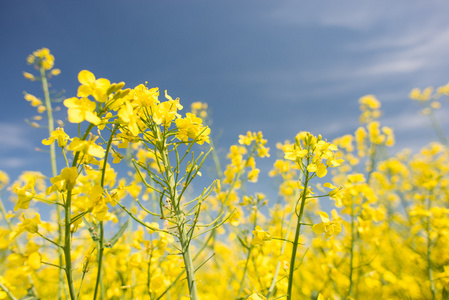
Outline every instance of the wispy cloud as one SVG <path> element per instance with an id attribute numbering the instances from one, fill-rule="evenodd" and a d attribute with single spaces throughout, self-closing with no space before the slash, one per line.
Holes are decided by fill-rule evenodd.
<path id="1" fill-rule="evenodd" d="M 32 147 L 32 143 L 29 138 L 27 130 L 31 130 L 29 126 L 24 124 L 20 125 L 12 123 L 0 123 L 0 139 L 2 142 L 2 146 L 1 150 L 5 151 L 7 150 L 11 150 L 19 148 L 28 148 Z"/>
<path id="2" fill-rule="evenodd" d="M 390 22 L 401 22 L 405 17 L 410 22 L 417 23 L 421 20 L 425 20 L 425 17 L 431 15 L 433 19 L 439 15 L 442 19 L 447 12 L 443 9 L 449 7 L 449 3 L 442 1 L 434 1 L 404 0 L 392 1 L 384 0 L 355 2 L 350 0 L 341 0 L 339 1 L 305 2 L 295 1 L 284 1 L 275 9 L 270 13 L 270 17 L 276 20 L 289 24 L 309 24 L 333 27 L 341 27 L 354 30 L 364 30 Z"/>
<path id="3" fill-rule="evenodd" d="M 8 158 L 4 158 L 0 159 L 0 165 L 2 169 L 15 169 L 22 168 L 30 164 L 30 160 L 23 157 L 20 158 L 16 157 L 6 157 Z"/>
<path id="4" fill-rule="evenodd" d="M 383 79 L 387 76 L 408 75 L 426 71 L 441 64 L 449 65 L 447 54 L 449 50 L 449 20 L 446 13 L 449 6 L 449 2 L 431 1 L 424 3 L 420 1 L 367 1 L 357 2 L 344 0 L 336 2 L 329 1 L 322 5 L 301 2 L 284 2 L 269 16 L 278 22 L 296 26 L 314 25 L 330 28 L 343 28 L 348 30 L 345 36 L 355 35 L 352 39 L 337 44 L 350 54 L 354 54 L 355 59 L 351 58 L 346 64 L 340 60 L 327 67 L 327 73 L 319 68 L 310 74 L 310 78 L 314 78 L 341 81 L 371 77 L 378 81 Z M 427 72 L 433 74 L 432 79 L 438 78 L 439 74 Z M 361 54 L 364 59 L 356 60 Z M 337 45 L 327 45 L 332 47 Z"/>

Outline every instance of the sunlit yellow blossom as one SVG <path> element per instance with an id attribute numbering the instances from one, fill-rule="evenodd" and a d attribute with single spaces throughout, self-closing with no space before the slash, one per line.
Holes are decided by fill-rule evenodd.
<path id="1" fill-rule="evenodd" d="M 349 174 L 348 177 L 348 181 L 352 183 L 366 182 L 365 181 L 365 179 L 363 174 L 358 173 L 356 174 Z"/>
<path id="2" fill-rule="evenodd" d="M 156 124 L 161 125 L 161 123 L 164 127 L 168 128 L 174 120 L 181 117 L 181 116 L 176 112 L 184 107 L 179 103 L 179 97 L 174 100 L 167 93 L 167 91 L 165 91 L 165 96 L 169 101 L 162 102 L 153 109 L 153 120 Z M 196 121 L 200 124 L 203 121 Z M 200 120 L 202 119 L 197 118 Z"/>
<path id="3" fill-rule="evenodd" d="M 140 131 L 137 122 L 140 118 L 133 110 L 132 105 L 128 102 L 126 102 L 120 109 L 118 113 L 118 116 L 122 122 L 126 124 L 126 126 L 134 136 L 138 135 Z"/>
<path id="4" fill-rule="evenodd" d="M 449 95 L 449 83 L 443 86 L 438 87 L 437 91 L 439 94 L 448 95 Z"/>
<path id="5" fill-rule="evenodd" d="M 251 182 L 257 182 L 259 173 L 260 173 L 260 170 L 256 168 L 252 168 L 248 173 L 248 181 Z"/>
<path id="6" fill-rule="evenodd" d="M 107 91 L 111 84 L 108 79 L 102 78 L 96 79 L 93 73 L 86 70 L 82 70 L 78 75 L 78 79 L 81 84 L 78 89 L 77 97 L 87 97 L 91 95 L 99 102 L 105 102 L 107 99 Z"/>
<path id="7" fill-rule="evenodd" d="M 42 105 L 42 101 L 33 95 L 26 93 L 24 97 L 26 101 L 30 102 L 31 106 L 36 107 Z"/>
<path id="8" fill-rule="evenodd" d="M 251 294 L 247 299 L 248 300 L 264 300 L 267 299 L 263 296 L 259 296 L 259 294 L 255 293 Z"/>
<path id="9" fill-rule="evenodd" d="M 28 56 L 27 59 L 28 64 L 35 64 L 40 67 L 42 67 L 46 70 L 50 70 L 53 67 L 54 63 L 54 57 L 50 52 L 48 48 L 42 48 L 33 52 L 33 54 Z"/>
<path id="10" fill-rule="evenodd" d="M 428 87 L 422 91 L 419 88 L 415 88 L 410 92 L 409 97 L 413 100 L 424 101 L 428 101 L 431 97 L 433 90 L 433 88 L 432 87 Z"/>
<path id="11" fill-rule="evenodd" d="M 325 239 L 327 239 L 332 236 L 334 235 L 338 235 L 342 230 L 341 225 L 333 221 L 331 222 L 327 213 L 323 212 L 320 212 L 319 214 L 322 221 L 321 223 L 313 225 L 313 230 L 316 234 L 320 234 L 325 233 Z"/>
<path id="12" fill-rule="evenodd" d="M 365 129 L 366 128 L 360 127 L 355 131 L 355 137 L 357 146 L 358 154 L 359 157 L 364 157 L 366 154 L 367 149 L 366 145 L 365 140 L 367 136 L 367 133 Z"/>
<path id="13" fill-rule="evenodd" d="M 30 73 L 26 72 L 23 72 L 23 76 L 27 79 L 31 81 L 35 81 L 36 79 L 34 75 Z"/>
<path id="14" fill-rule="evenodd" d="M 75 186 L 78 175 L 78 171 L 76 167 L 69 167 L 71 168 L 66 168 L 62 169 L 61 174 L 55 177 L 51 178 L 51 180 L 50 180 L 53 185 L 48 188 L 46 192 L 47 194 L 48 195 L 53 192 L 57 190 L 62 191 L 72 190 Z"/>
<path id="15" fill-rule="evenodd" d="M 36 192 L 35 191 L 35 177 L 33 176 L 29 178 L 28 182 L 25 186 L 21 188 L 17 186 L 13 187 L 14 192 L 17 193 L 18 197 L 18 201 L 14 207 L 14 211 L 16 211 L 19 209 L 27 209 L 29 206 L 30 201 L 34 198 Z"/>
<path id="16" fill-rule="evenodd" d="M 95 112 L 96 104 L 87 98 L 83 98 L 79 99 L 74 97 L 68 99 L 64 100 L 64 104 L 68 109 L 68 118 L 71 123 L 80 123 L 86 120 L 90 122 L 95 125 L 101 124 L 101 120 Z"/>
<path id="17" fill-rule="evenodd" d="M 52 69 L 50 73 L 50 74 L 54 76 L 58 76 L 61 72 L 61 70 L 59 69 Z"/>
<path id="18" fill-rule="evenodd" d="M 370 109 L 376 109 L 380 108 L 381 104 L 380 104 L 379 100 L 376 99 L 374 95 L 368 95 L 361 97 L 359 100 L 360 105 L 368 107 Z"/>
<path id="19" fill-rule="evenodd" d="M 191 105 L 191 113 L 200 117 L 203 119 L 207 118 L 208 114 L 207 110 L 208 108 L 208 104 L 203 102 L 193 102 Z"/>
<path id="20" fill-rule="evenodd" d="M 94 185 L 96 186 L 93 186 L 89 196 L 89 198 L 91 205 L 92 211 L 92 215 L 99 221 L 103 221 L 105 218 L 108 211 L 108 209 L 103 192 L 103 188 L 99 185 Z"/>
<path id="21" fill-rule="evenodd" d="M 268 241 L 271 240 L 271 236 L 269 233 L 262 230 L 261 226 L 257 225 L 253 231 L 252 232 L 254 236 L 251 243 L 254 244 L 258 244 L 262 245 L 264 241 Z"/>
<path id="22" fill-rule="evenodd" d="M 209 127 L 202 125 L 202 120 L 191 113 L 187 113 L 185 118 L 179 118 L 175 120 L 176 125 L 178 128 L 177 138 L 182 141 L 187 141 L 188 138 L 195 139 L 197 143 L 201 145 L 205 142 L 209 143 L 209 137 L 210 131 Z"/>
<path id="23" fill-rule="evenodd" d="M 385 140 L 385 145 L 390 147 L 394 146 L 395 140 L 394 134 L 392 129 L 388 127 L 384 126 L 382 129 L 383 135 L 384 133 L 386 137 Z"/>
<path id="24" fill-rule="evenodd" d="M 41 266 L 41 255 L 37 252 L 32 252 L 27 258 L 26 262 L 27 266 L 31 267 L 34 270 L 38 270 Z"/>
<path id="25" fill-rule="evenodd" d="M 39 105 L 37 109 L 38 113 L 42 113 L 46 111 L 46 107 L 42 105 Z"/>
<path id="26" fill-rule="evenodd" d="M 242 145 L 249 145 L 253 142 L 252 141 L 256 139 L 256 134 L 249 131 L 248 131 L 246 135 L 239 135 L 239 139 L 238 143 Z"/>
<path id="27" fill-rule="evenodd" d="M 293 145 L 286 145 L 284 152 L 285 153 L 284 158 L 288 160 L 297 161 L 298 159 L 302 159 L 304 157 L 308 154 L 308 150 L 304 149 L 302 149 L 298 146 L 295 144 Z"/>
<path id="28" fill-rule="evenodd" d="M 47 139 L 42 140 L 42 144 L 46 145 L 50 145 L 57 141 L 59 147 L 65 147 L 69 138 L 69 136 L 65 133 L 63 128 L 56 128 L 51 134 L 51 136 Z"/>
<path id="29" fill-rule="evenodd" d="M 21 214 L 20 218 L 18 219 L 22 222 L 18 224 L 18 228 L 12 233 L 12 238 L 14 238 L 22 233 L 22 232 L 27 231 L 31 233 L 35 233 L 38 232 L 38 225 L 42 223 L 41 222 L 40 216 L 37 212 L 34 217 L 34 218 L 30 219 L 25 216 L 25 214 Z"/>
<path id="30" fill-rule="evenodd" d="M 95 140 L 83 140 L 77 137 L 74 137 L 72 141 L 67 148 L 69 150 L 75 152 L 81 152 L 84 154 L 100 158 L 103 158 L 105 154 L 105 150 L 99 145 L 95 144 Z"/>

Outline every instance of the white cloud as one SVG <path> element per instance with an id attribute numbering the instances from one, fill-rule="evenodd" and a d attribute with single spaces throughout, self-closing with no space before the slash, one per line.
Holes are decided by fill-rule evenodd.
<path id="1" fill-rule="evenodd" d="M 315 24 L 323 26 L 340 27 L 356 30 L 364 30 L 390 22 L 403 22 L 404 20 L 422 25 L 429 16 L 433 19 L 440 17 L 445 18 L 449 3 L 445 1 L 395 0 L 397 1 L 384 0 L 366 1 L 340 0 L 338 1 L 323 1 L 282 1 L 280 5 L 270 13 L 270 17 L 281 22 L 288 24 Z"/>
<path id="2" fill-rule="evenodd" d="M 7 169 L 6 168 L 16 169 L 24 167 L 28 165 L 29 165 L 29 160 L 24 158 L 11 157 L 7 157 L 9 158 L 0 159 L 0 164 L 3 168 Z"/>
<path id="3" fill-rule="evenodd" d="M 12 123 L 0 123 L 0 138 L 2 145 L 2 150 L 22 148 L 28 148 L 33 147 L 31 142 L 29 139 L 27 131 L 30 130 L 30 126 L 26 125 L 27 124 L 20 125 Z"/>
<path id="4" fill-rule="evenodd" d="M 291 26 L 312 25 L 327 27 L 341 27 L 354 31 L 360 31 L 365 34 L 347 44 L 337 43 L 351 53 L 366 56 L 360 62 L 352 60 L 346 63 L 336 62 L 328 67 L 329 72 L 324 73 L 322 69 L 316 69 L 317 75 L 311 78 L 327 79 L 338 81 L 356 79 L 363 77 L 375 77 L 379 78 L 383 76 L 416 73 L 442 64 L 448 66 L 447 55 L 449 48 L 449 20 L 447 16 L 449 2 L 437 1 L 429 1 L 425 2 L 408 0 L 394 1 L 357 1 L 343 0 L 339 1 L 323 1 L 310 3 L 285 1 L 271 13 L 270 17 L 277 21 Z"/>

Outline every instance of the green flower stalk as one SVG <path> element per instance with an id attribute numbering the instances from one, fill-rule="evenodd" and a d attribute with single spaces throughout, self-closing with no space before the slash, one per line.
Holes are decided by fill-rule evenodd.
<path id="1" fill-rule="evenodd" d="M 287 295 L 287 299 L 291 300 L 293 295 L 292 291 L 293 287 L 296 257 L 299 243 L 299 239 L 306 201 L 309 197 L 311 199 L 310 180 L 316 177 L 323 178 L 327 173 L 328 167 L 335 167 L 340 165 L 342 159 L 336 159 L 334 151 L 338 151 L 336 146 L 323 140 L 321 136 L 315 137 L 311 134 L 307 132 L 300 132 L 295 139 L 295 144 L 284 146 L 285 159 L 294 161 L 304 175 L 304 181 L 299 183 L 302 191 L 299 198 L 294 205 L 294 210 L 297 219 L 289 269 Z"/>

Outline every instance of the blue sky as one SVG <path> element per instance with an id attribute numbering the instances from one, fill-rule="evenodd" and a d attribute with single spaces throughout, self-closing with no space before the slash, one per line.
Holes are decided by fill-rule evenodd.
<path id="1" fill-rule="evenodd" d="M 32 71 L 25 61 L 27 55 L 39 48 L 48 47 L 56 58 L 55 67 L 62 69 L 62 74 L 52 80 L 53 89 L 66 91 L 67 98 L 75 95 L 78 84 L 77 75 L 81 69 L 91 70 L 97 77 L 105 77 L 114 82 L 125 81 L 129 88 L 148 80 L 149 85 L 168 91 L 171 96 L 180 98 L 186 109 L 193 101 L 206 101 L 213 111 L 215 133 L 224 130 L 217 145 L 226 149 L 247 131 L 262 131 L 268 140 L 274 157 L 275 143 L 293 138 L 299 131 L 306 130 L 332 139 L 340 135 L 354 132 L 358 124 L 358 99 L 365 94 L 375 94 L 382 103 L 384 113 L 381 122 L 394 128 L 397 136 L 397 150 L 406 147 L 416 149 L 435 139 L 426 119 L 418 114 L 419 107 L 407 98 L 411 88 L 444 85 L 449 81 L 449 1 L 384 1 L 380 0 L 360 1 L 267 1 L 263 0 L 241 1 L 155 1 L 151 0 L 69 1 L 5 1 L 0 12 L 0 80 L 2 88 L 0 118 L 0 169 L 5 170 L 14 178 L 23 170 L 44 170 L 49 155 L 34 150 L 47 135 L 46 130 L 30 128 L 23 120 L 35 115 L 35 111 L 23 98 L 23 90 L 42 98 L 39 85 L 23 78 L 22 71 Z M 449 129 L 447 101 L 438 115 L 444 128 Z M 272 159 L 262 164 L 262 172 L 268 172 Z"/>

